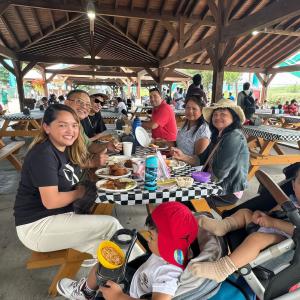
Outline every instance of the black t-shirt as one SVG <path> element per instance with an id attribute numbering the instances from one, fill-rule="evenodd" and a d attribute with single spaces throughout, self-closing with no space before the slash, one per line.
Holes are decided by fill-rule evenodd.
<path id="1" fill-rule="evenodd" d="M 43 205 L 38 187 L 53 186 L 58 186 L 58 192 L 64 192 L 71 191 L 73 187 L 79 180 L 81 170 L 79 167 L 74 165 L 69 161 L 67 153 L 60 151 L 48 140 L 40 144 L 35 145 L 28 153 L 25 158 L 21 173 L 21 177 L 14 207 L 14 213 L 16 226 L 31 223 L 48 216 L 60 214 L 73 211 L 72 203 L 62 208 L 52 209 L 48 209 Z"/>
<path id="2" fill-rule="evenodd" d="M 100 133 L 106 130 L 107 129 L 105 124 L 103 120 L 100 112 L 97 112 L 99 113 L 95 113 L 93 116 L 89 116 L 81 121 L 81 123 L 84 129 L 85 134 L 90 138 L 94 136 L 98 133 Z"/>

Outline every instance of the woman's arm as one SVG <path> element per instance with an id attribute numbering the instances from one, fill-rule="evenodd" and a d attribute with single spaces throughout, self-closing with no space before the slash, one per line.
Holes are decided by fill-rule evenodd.
<path id="1" fill-rule="evenodd" d="M 58 190 L 58 186 L 48 186 L 44 187 L 39 187 L 39 190 L 41 197 L 42 202 L 44 206 L 48 209 L 53 209 L 65 207 L 77 199 L 82 197 L 83 196 L 85 191 L 83 186 L 79 186 L 77 190 L 66 192 L 59 192 Z"/>
<path id="2" fill-rule="evenodd" d="M 174 158 L 178 160 L 183 161 L 190 165 L 195 166 L 199 165 L 199 160 L 197 156 L 189 156 L 183 153 L 180 149 L 176 148 L 171 148 L 171 154 L 173 157 Z"/>
<path id="3" fill-rule="evenodd" d="M 199 155 L 205 151 L 209 144 L 210 143 L 210 139 L 206 138 L 202 138 L 200 139 L 195 142 L 194 149 L 194 153 L 195 155 Z"/>

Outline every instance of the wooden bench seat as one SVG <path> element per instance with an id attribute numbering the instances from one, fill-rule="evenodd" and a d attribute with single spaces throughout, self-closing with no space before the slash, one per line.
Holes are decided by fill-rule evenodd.
<path id="1" fill-rule="evenodd" d="M 66 277 L 70 278 L 74 278 L 80 268 L 82 262 L 86 259 L 90 259 L 93 257 L 87 253 L 83 253 L 73 249 L 67 249 L 65 250 L 56 251 L 50 252 L 38 252 L 32 251 L 31 257 L 29 259 L 26 264 L 27 269 L 31 269 L 46 268 L 53 266 L 60 266 L 58 271 L 54 277 L 48 290 L 49 295 L 53 297 L 57 296 L 57 291 L 56 286 L 58 281 Z"/>
<path id="2" fill-rule="evenodd" d="M 10 142 L 10 143 L 6 145 L 0 140 L 0 160 L 5 159 L 5 158 L 9 160 L 14 167 L 18 170 L 21 170 L 22 166 L 21 162 L 20 162 L 14 154 L 15 153 L 25 144 L 25 141 L 18 141 Z"/>

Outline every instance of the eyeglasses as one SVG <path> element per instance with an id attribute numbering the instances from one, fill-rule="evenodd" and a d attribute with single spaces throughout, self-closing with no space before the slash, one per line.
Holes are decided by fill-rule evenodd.
<path id="1" fill-rule="evenodd" d="M 105 103 L 102 101 L 104 100 L 96 99 L 98 98 L 94 99 L 94 102 L 98 104 L 100 103 L 101 104 Z"/>
<path id="2" fill-rule="evenodd" d="M 75 104 L 88 109 L 91 109 L 91 104 L 86 102 L 79 99 L 67 99 L 70 101 L 74 101 L 75 103 Z"/>

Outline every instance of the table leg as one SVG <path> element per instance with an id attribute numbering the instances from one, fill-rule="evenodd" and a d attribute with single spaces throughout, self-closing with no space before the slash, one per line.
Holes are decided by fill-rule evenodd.
<path id="1" fill-rule="evenodd" d="M 272 148 L 274 147 L 275 143 L 274 141 L 264 141 L 263 139 L 259 138 L 258 140 L 261 146 L 261 149 L 258 154 L 261 156 L 267 156 L 269 155 Z M 260 166 L 255 164 L 253 164 L 253 158 L 252 160 L 250 156 L 250 165 L 248 173 L 248 180 L 249 180 L 254 176 L 256 171 L 259 170 Z"/>

